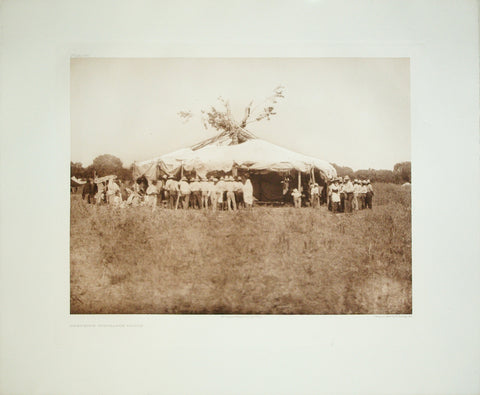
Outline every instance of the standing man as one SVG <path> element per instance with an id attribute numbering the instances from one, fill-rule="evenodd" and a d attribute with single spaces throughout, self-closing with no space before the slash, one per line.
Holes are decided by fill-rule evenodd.
<path id="1" fill-rule="evenodd" d="M 181 198 L 181 202 L 183 205 L 183 209 L 188 209 L 189 205 L 190 197 L 191 192 L 189 182 L 188 184 L 187 179 L 186 177 L 182 177 L 179 183 L 179 190 Z"/>
<path id="2" fill-rule="evenodd" d="M 202 207 L 203 208 L 207 209 L 209 204 L 209 186 L 206 177 L 201 177 L 200 186 L 201 195 Z"/>
<path id="3" fill-rule="evenodd" d="M 236 210 L 237 208 L 234 191 L 235 189 L 235 184 L 234 180 L 232 176 L 231 175 L 226 183 L 227 199 L 227 208 L 229 211 L 232 210 Z"/>
<path id="4" fill-rule="evenodd" d="M 282 182 L 281 180 L 282 186 L 282 192 L 283 202 L 285 206 L 288 203 L 289 199 L 289 194 L 290 180 L 288 176 L 287 177 L 286 176 Z"/>
<path id="5" fill-rule="evenodd" d="M 190 186 L 192 203 L 192 207 L 200 209 L 202 204 L 201 199 L 201 194 L 200 185 L 198 177 L 194 178 L 192 177 L 190 180 Z"/>
<path id="6" fill-rule="evenodd" d="M 366 184 L 366 180 L 360 180 L 360 184 L 359 203 L 359 208 L 363 210 L 364 209 L 366 208 L 366 195 L 367 189 Z"/>
<path id="7" fill-rule="evenodd" d="M 224 193 L 226 189 L 226 183 L 224 178 L 223 175 L 217 183 L 216 186 L 217 202 L 220 207 L 220 211 L 224 209 L 224 201 L 225 201 L 224 197 Z"/>
<path id="8" fill-rule="evenodd" d="M 301 208 L 301 199 L 302 193 L 296 188 L 294 188 L 291 194 L 293 198 L 294 206 L 296 208 Z"/>
<path id="9" fill-rule="evenodd" d="M 243 184 L 241 180 L 241 177 L 237 176 L 236 181 L 234 183 L 235 190 L 234 188 L 235 199 L 237 204 L 237 208 L 244 206 L 243 191 Z"/>
<path id="10" fill-rule="evenodd" d="M 166 185 L 167 191 L 168 189 L 169 199 L 169 208 L 173 209 L 176 208 L 178 195 L 178 183 L 174 178 L 173 176 L 169 176 Z"/>
<path id="11" fill-rule="evenodd" d="M 312 183 L 311 188 L 310 194 L 311 200 L 311 207 L 313 208 L 320 207 L 319 192 L 318 184 L 316 183 Z"/>
<path id="12" fill-rule="evenodd" d="M 218 203 L 218 199 L 216 183 L 218 182 L 218 178 L 211 177 L 210 179 L 209 186 L 210 188 L 209 193 L 210 203 L 212 210 L 216 211 Z"/>
<path id="13" fill-rule="evenodd" d="M 360 192 L 361 188 L 360 185 L 359 180 L 355 179 L 354 182 L 354 191 L 352 205 L 352 209 L 358 212 L 360 200 Z"/>
<path id="14" fill-rule="evenodd" d="M 92 178 L 88 178 L 88 183 L 84 185 L 82 192 L 82 199 L 84 199 L 86 195 L 87 196 L 87 200 L 89 204 L 93 204 L 95 203 L 95 199 L 94 199 L 97 192 L 98 191 L 97 186 L 93 181 Z"/>
<path id="15" fill-rule="evenodd" d="M 352 205 L 353 199 L 354 187 L 348 175 L 344 177 L 344 188 L 343 188 L 345 196 L 345 212 L 348 213 L 352 213 Z"/>

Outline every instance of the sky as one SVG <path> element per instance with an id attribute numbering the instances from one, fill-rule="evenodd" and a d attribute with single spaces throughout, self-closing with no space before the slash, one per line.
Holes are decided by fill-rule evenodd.
<path id="1" fill-rule="evenodd" d="M 356 170 L 372 168 L 392 170 L 395 163 L 410 160 L 410 66 L 408 58 L 137 58 L 71 58 L 70 82 L 71 160 L 89 166 L 98 155 L 111 154 L 121 159 L 126 168 L 134 161 L 147 160 L 196 143 L 220 132 L 213 129 L 206 130 L 201 122 L 200 111 L 218 105 L 218 96 L 229 100 L 234 118 L 240 121 L 250 101 L 261 105 L 278 85 L 285 86 L 285 97 L 277 105 L 277 114 L 269 120 L 265 120 L 248 125 L 247 129 L 258 137 L 302 154 L 309 155 Z M 194 115 L 187 123 L 177 113 L 186 110 L 192 111 Z"/>

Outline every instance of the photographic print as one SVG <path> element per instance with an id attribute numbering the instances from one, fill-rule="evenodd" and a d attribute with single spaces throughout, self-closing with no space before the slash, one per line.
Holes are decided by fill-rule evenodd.
<path id="1" fill-rule="evenodd" d="M 70 314 L 412 314 L 410 103 L 410 60 L 401 58 L 72 58 L 70 65 L 71 170 L 70 189 Z"/>

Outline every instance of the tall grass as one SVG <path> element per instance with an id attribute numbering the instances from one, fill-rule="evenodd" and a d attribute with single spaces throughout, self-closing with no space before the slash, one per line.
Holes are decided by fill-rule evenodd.
<path id="1" fill-rule="evenodd" d="M 154 214 L 146 207 L 116 209 L 106 206 L 89 206 L 75 196 L 71 200 L 71 313 L 199 313 L 312 314 L 411 313 L 411 226 L 410 193 L 397 185 L 377 184 L 373 210 L 361 211 L 351 215 L 334 215 L 326 210 L 257 207 L 236 212 L 186 211 L 157 210 Z"/>

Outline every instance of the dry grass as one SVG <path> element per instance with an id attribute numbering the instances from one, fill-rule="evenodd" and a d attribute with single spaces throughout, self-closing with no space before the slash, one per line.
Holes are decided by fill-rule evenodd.
<path id="1" fill-rule="evenodd" d="M 411 220 L 410 191 L 395 185 L 377 184 L 374 209 L 361 211 L 352 215 L 334 215 L 325 210 L 256 207 L 248 211 L 227 212 L 158 210 L 154 213 L 144 207 L 120 210 L 105 206 L 88 206 L 77 196 L 72 196 L 71 209 L 71 313 L 145 313 L 323 314 L 411 314 Z"/>

